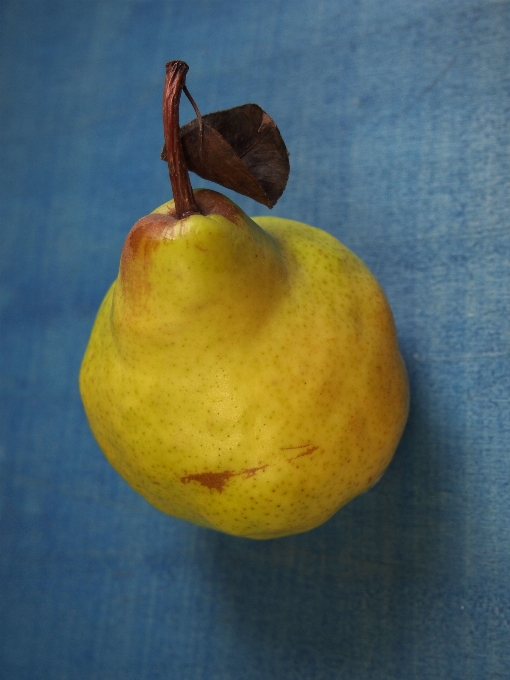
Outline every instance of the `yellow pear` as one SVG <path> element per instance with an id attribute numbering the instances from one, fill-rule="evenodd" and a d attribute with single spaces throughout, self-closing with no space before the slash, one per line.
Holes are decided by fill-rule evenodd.
<path id="1" fill-rule="evenodd" d="M 174 198 L 134 224 L 123 247 L 119 271 L 98 312 L 80 372 L 80 391 L 91 429 L 110 463 L 134 489 L 160 510 L 202 526 L 245 537 L 265 539 L 306 531 L 324 522 L 343 505 L 378 481 L 392 458 L 406 422 L 409 397 L 406 370 L 400 354 L 391 310 L 380 286 L 362 261 L 331 235 L 295 221 L 272 217 L 249 218 L 237 205 L 216 191 L 191 189 L 178 123 L 178 104 L 188 66 L 183 62 L 168 62 L 163 106 L 166 152 Z M 229 144 L 207 129 L 197 114 L 197 157 L 208 172 L 226 147 L 224 159 L 213 172 L 230 184 L 229 171 L 237 162 Z M 250 135 L 246 136 L 245 110 L 241 110 L 241 124 L 231 136 L 250 150 L 267 188 L 266 167 L 273 178 L 272 120 L 265 114 L 253 134 L 267 146 L 253 155 Z M 244 191 L 256 177 L 242 170 L 234 184 Z M 286 184 L 286 174 L 270 200 L 274 204 Z M 277 139 L 276 147 L 283 151 L 288 166 L 284 142 Z"/>
<path id="2" fill-rule="evenodd" d="M 306 531 L 324 522 L 344 504 L 373 485 L 388 466 L 402 433 L 408 412 L 408 386 L 405 368 L 399 352 L 391 310 L 377 281 L 360 259 L 326 232 L 291 220 L 268 217 L 251 219 L 223 195 L 205 189 L 194 194 L 201 213 L 177 220 L 172 201 L 133 225 L 123 249 L 119 274 L 99 310 L 81 370 L 80 388 L 89 423 L 108 460 L 129 484 L 160 510 L 203 526 L 241 536 L 262 539 Z"/>

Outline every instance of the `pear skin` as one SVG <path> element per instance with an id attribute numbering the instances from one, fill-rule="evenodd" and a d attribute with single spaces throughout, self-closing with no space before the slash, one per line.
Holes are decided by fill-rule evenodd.
<path id="1" fill-rule="evenodd" d="M 136 223 L 125 241 L 118 275 L 100 307 L 80 371 L 80 390 L 91 429 L 108 460 L 129 484 L 159 510 L 205 527 L 244 537 L 268 539 L 306 531 L 323 523 L 347 502 L 374 485 L 390 463 L 406 423 L 409 401 L 407 374 L 399 350 L 392 313 L 381 287 L 362 261 L 328 233 L 294 221 L 271 217 L 249 218 L 228 198 L 207 189 L 193 192 L 202 213 L 178 220 L 171 201 Z"/>

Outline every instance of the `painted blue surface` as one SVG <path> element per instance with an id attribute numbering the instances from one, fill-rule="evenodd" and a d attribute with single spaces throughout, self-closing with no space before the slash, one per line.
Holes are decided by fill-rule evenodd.
<path id="1" fill-rule="evenodd" d="M 78 4 L 60 0 L 4 0 L 0 6 L 1 289 L 0 294 L 1 420 L 0 441 L 0 678 L 8 680 L 160 680 L 344 680 L 499 680 L 510 677 L 510 306 L 510 3 L 463 0 L 262 0 L 242 2 L 235 0 L 90 0 Z M 178 58 L 190 63 L 189 86 L 203 113 L 255 100 L 276 119 L 291 153 L 291 174 L 287 191 L 272 213 L 310 223 L 332 232 L 365 260 L 383 284 L 393 308 L 411 381 L 412 407 L 408 427 L 392 465 L 381 482 L 323 526 L 307 534 L 264 543 L 237 539 L 196 528 L 158 513 L 128 487 L 107 464 L 92 438 L 78 397 L 77 374 L 95 312 L 116 271 L 123 239 L 133 222 L 170 197 L 166 168 L 158 158 L 162 142 L 160 110 L 165 61 Z M 235 198 L 251 215 L 269 212 L 246 199 Z M 182 120 L 192 117 L 191 107 L 183 103 Z"/>

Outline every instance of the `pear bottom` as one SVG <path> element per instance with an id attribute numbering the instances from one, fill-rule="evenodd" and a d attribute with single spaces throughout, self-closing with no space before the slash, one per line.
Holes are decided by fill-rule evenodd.
<path id="1" fill-rule="evenodd" d="M 123 267 L 99 310 L 80 372 L 80 390 L 92 431 L 110 463 L 130 485 L 159 510 L 202 526 L 253 539 L 269 539 L 306 531 L 326 521 L 343 505 L 372 486 L 381 476 L 392 459 L 407 419 L 409 400 L 407 375 L 399 350 L 391 309 L 377 281 L 359 258 L 325 232 L 287 219 L 257 218 L 247 226 L 247 248 L 254 244 L 253 263 L 257 264 L 259 228 L 275 253 L 276 266 L 265 264 L 264 282 L 256 280 L 251 266 L 233 268 L 228 309 L 223 304 L 222 290 L 212 291 L 214 278 L 208 279 L 209 292 L 180 310 L 170 304 L 185 283 L 186 271 L 182 267 L 169 284 L 168 318 L 159 299 L 156 322 L 148 316 L 157 281 L 129 288 L 144 297 L 144 316 L 122 298 Z M 218 241 L 197 223 L 201 241 L 197 250 L 193 229 L 181 231 L 179 238 L 189 240 L 178 256 L 192 250 L 194 259 L 189 274 L 196 283 Z M 144 266 L 149 272 L 156 258 L 174 258 L 182 244 L 169 243 L 178 236 L 165 234 L 165 250 L 144 248 Z M 161 265 L 158 276 L 172 268 Z M 256 299 L 259 292 L 271 304 Z M 243 282 L 244 271 L 254 279 Z"/>

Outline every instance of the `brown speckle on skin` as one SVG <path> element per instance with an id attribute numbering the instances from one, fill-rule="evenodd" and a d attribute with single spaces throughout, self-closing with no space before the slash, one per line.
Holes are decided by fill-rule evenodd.
<path id="1" fill-rule="evenodd" d="M 215 489 L 221 493 L 229 479 L 236 474 L 230 470 L 226 470 L 222 472 L 208 472 L 192 474 L 180 478 L 180 481 L 185 484 L 190 482 L 195 481 L 208 488 L 211 490 Z"/>
<path id="2" fill-rule="evenodd" d="M 208 488 L 211 490 L 214 489 L 222 493 L 225 486 L 231 477 L 243 475 L 246 479 L 251 477 L 256 474 L 259 470 L 263 470 L 269 466 L 267 464 L 262 466 L 250 468 L 246 468 L 237 473 L 231 470 L 226 470 L 222 472 L 208 472 L 191 474 L 180 478 L 180 481 L 185 484 L 190 482 L 195 481 Z"/>
<path id="3" fill-rule="evenodd" d="M 267 464 L 262 466 L 244 469 L 241 473 L 237 473 L 245 475 L 245 479 L 253 476 L 257 471 L 261 470 L 265 470 L 268 466 Z"/>
<path id="4" fill-rule="evenodd" d="M 317 446 L 311 446 L 304 451 L 293 457 L 286 459 L 290 462 L 297 459 L 301 457 L 310 455 L 316 451 L 319 447 Z"/>

